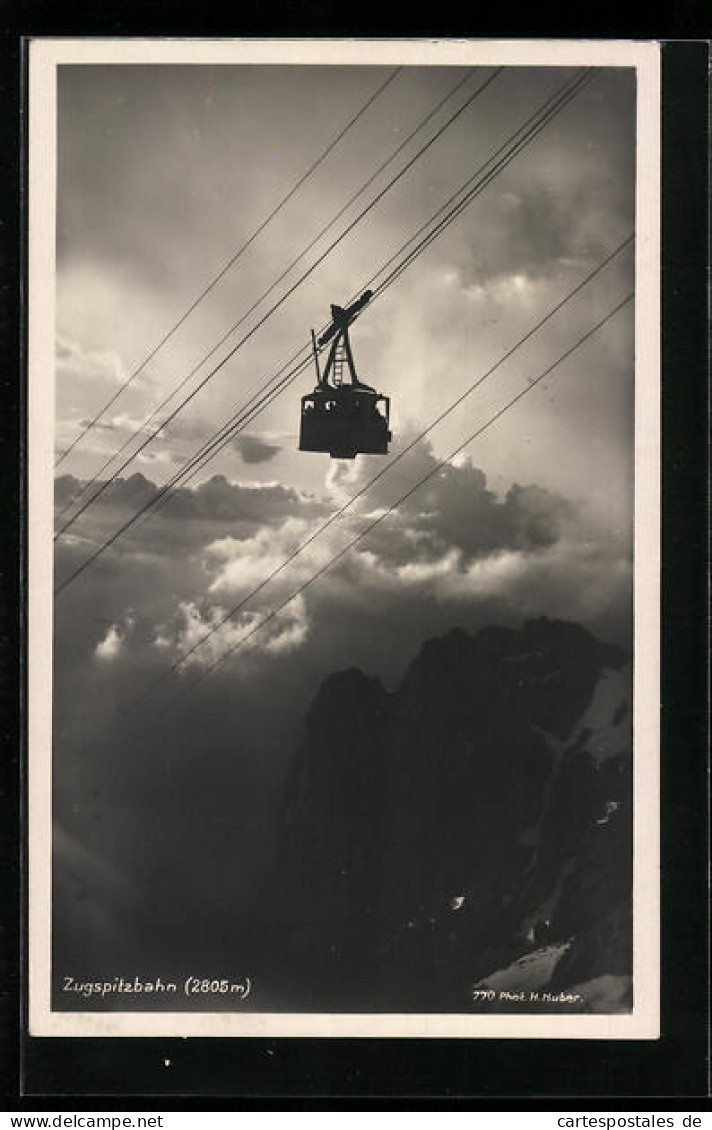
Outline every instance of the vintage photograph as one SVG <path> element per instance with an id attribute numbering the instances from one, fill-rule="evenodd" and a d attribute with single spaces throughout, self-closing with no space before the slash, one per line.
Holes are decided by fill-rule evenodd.
<path id="1" fill-rule="evenodd" d="M 454 1035 L 655 1037 L 657 1033 L 657 725 L 658 589 L 658 47 L 637 43 L 36 41 L 30 45 L 29 403 L 30 537 L 30 1032 L 39 1035 Z"/>

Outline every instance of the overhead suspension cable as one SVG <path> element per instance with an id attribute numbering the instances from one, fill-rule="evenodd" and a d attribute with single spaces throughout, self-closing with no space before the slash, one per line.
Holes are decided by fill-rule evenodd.
<path id="1" fill-rule="evenodd" d="M 535 121 L 535 128 L 526 132 L 513 147 L 514 136 L 496 151 L 382 266 L 347 302 L 347 306 L 364 291 L 374 286 L 375 282 L 410 244 L 459 196 L 482 174 L 484 169 L 508 146 L 513 146 L 503 159 L 458 204 L 438 226 L 409 253 L 403 264 L 389 274 L 374 291 L 369 306 L 382 295 L 394 281 L 464 209 L 519 153 L 550 120 L 549 115 L 544 121 L 540 116 L 546 110 L 548 114 L 557 113 L 595 77 L 595 70 L 578 78 L 568 90 L 561 88 L 522 125 L 519 131 L 527 131 L 531 122 Z M 295 362 L 301 352 L 306 356 L 268 395 L 269 399 L 245 419 L 241 414 L 245 405 L 235 414 L 173 478 L 168 489 L 180 480 L 183 487 L 235 437 L 283 392 L 311 362 L 311 346 L 306 343 L 279 371 L 267 384 L 271 384 L 279 378 L 287 367 Z M 155 501 L 147 503 L 147 508 L 162 504 L 157 497 Z M 163 487 L 160 493 L 163 498 Z"/>
<path id="2" fill-rule="evenodd" d="M 117 533 L 118 537 L 146 510 L 152 509 L 158 506 L 175 484 L 189 471 L 188 478 L 184 481 L 190 481 L 208 461 L 221 451 L 233 437 L 237 434 L 286 389 L 307 366 L 309 362 L 309 346 L 305 344 L 279 371 L 276 376 L 270 379 L 262 389 L 277 381 L 288 365 L 294 362 L 299 353 L 305 353 L 305 359 L 284 378 L 280 386 L 270 391 L 266 404 L 263 397 L 251 411 L 250 417 L 245 418 L 241 416 L 243 409 L 249 407 L 258 395 L 259 391 L 250 398 L 222 429 L 215 433 L 212 439 L 207 442 L 206 447 L 212 448 L 212 454 L 207 457 L 205 448 L 192 457 L 188 464 L 178 471 L 169 482 L 162 487 L 154 498 L 147 501 L 141 512 Z M 530 141 L 548 122 L 549 116 L 542 120 L 540 116 L 546 112 L 552 115 L 558 112 L 592 80 L 597 72 L 594 68 L 568 81 L 551 96 L 545 102 L 516 132 L 527 131 L 530 123 L 535 122 L 534 129 L 524 133 L 517 143 L 499 166 L 491 171 L 490 178 L 497 174 L 519 153 L 519 148 Z M 371 287 L 375 281 L 410 243 L 442 213 L 472 182 L 502 151 L 512 144 L 514 137 L 510 139 L 496 151 L 440 208 L 429 220 L 425 222 L 395 254 L 363 285 L 362 290 Z M 374 293 L 374 297 L 378 297 L 413 259 L 417 257 L 433 238 L 443 229 L 441 225 L 435 232 L 431 233 L 426 242 L 418 245 L 410 254 L 407 261 L 382 282 Z M 103 491 L 99 490 L 88 503 L 71 518 L 55 535 L 55 540 L 71 526 L 76 519 Z M 468 195 L 458 206 L 460 211 L 471 202 L 472 196 Z M 198 370 L 207 358 L 194 368 L 179 388 Z M 488 181 L 476 187 L 475 195 L 486 187 Z M 111 477 L 115 478 L 131 461 L 130 459 Z M 83 493 L 85 489 L 96 481 L 96 476 L 78 492 Z M 453 212 L 446 218 L 445 225 L 460 212 Z M 195 471 L 190 470 L 197 460 L 202 461 Z M 172 397 L 172 393 L 159 407 L 163 407 Z M 235 429 L 228 436 L 227 431 L 231 428 Z M 162 424 L 154 434 L 159 434 Z M 114 456 L 108 462 L 105 467 L 113 460 Z M 71 505 L 71 499 L 65 510 Z M 220 438 L 221 431 L 225 438 Z M 110 480 L 104 485 L 109 486 Z M 218 345 L 224 342 L 224 337 Z M 213 349 L 208 357 L 216 350 Z"/>
<path id="3" fill-rule="evenodd" d="M 531 391 L 594 335 L 632 300 L 635 294 L 631 291 L 612 309 L 524 388 L 437 464 L 412 487 L 373 521 L 315 573 L 298 587 L 293 593 L 251 627 L 247 633 L 200 673 L 189 687 L 180 687 L 181 701 L 183 705 L 188 696 L 214 671 L 243 646 L 259 631 L 274 619 L 282 610 L 328 571 L 410 497 L 471 443 L 485 432 L 519 401 Z M 158 713 L 164 713 L 175 704 L 175 697 L 165 704 Z"/>
<path id="4" fill-rule="evenodd" d="M 634 241 L 634 235 L 630 234 L 583 279 L 558 302 L 490 367 L 467 388 L 401 451 L 391 459 L 370 479 L 310 535 L 306 538 L 262 581 L 235 605 L 185 652 L 177 659 L 168 670 L 144 690 L 136 705 L 156 690 L 196 652 L 309 546 L 340 518 L 381 479 L 422 441 L 527 342 L 564 307 L 586 287 L 620 254 Z"/>
<path id="5" fill-rule="evenodd" d="M 598 73 L 598 68 L 593 68 L 578 78 L 566 89 L 560 89 L 548 101 L 545 115 L 540 108 L 521 128 L 524 134 L 515 141 L 511 140 L 497 150 L 496 157 L 504 148 L 508 150 L 495 168 L 486 173 L 482 181 L 475 183 L 478 173 L 469 178 L 414 234 L 406 244 L 382 266 L 378 273 L 368 282 L 367 287 L 373 286 L 376 280 L 426 228 L 460 196 L 462 197 L 436 226 L 408 253 L 373 291 L 372 301 L 398 277 L 447 226 L 452 223 L 489 184 L 498 175 L 536 138 L 555 116 L 592 82 Z"/>
<path id="6" fill-rule="evenodd" d="M 499 66 L 478 87 L 458 109 L 414 155 L 326 249 L 210 371 L 200 381 L 195 387 L 137 448 L 90 497 L 57 532 L 55 539 L 66 531 L 87 508 L 102 495 L 109 486 L 122 472 L 182 410 L 212 378 L 268 320 L 372 209 L 438 139 L 485 90 L 498 76 L 504 68 Z M 204 362 L 204 358 L 188 376 L 194 375 Z M 162 403 L 161 408 L 173 397 L 173 393 Z"/>
<path id="7" fill-rule="evenodd" d="M 252 234 L 239 248 L 172 327 L 164 335 L 139 365 L 135 368 L 117 391 L 85 426 L 81 432 L 57 459 L 54 466 L 60 465 L 123 393 L 143 371 L 213 289 L 321 164 L 362 116 L 394 80 L 403 68 L 399 66 L 394 69 L 323 151 Z"/>
<path id="8" fill-rule="evenodd" d="M 64 580 L 55 591 L 55 595 L 59 595 L 80 574 L 138 520 L 165 500 L 171 490 L 182 477 L 186 483 L 195 476 L 204 465 L 218 453 L 239 431 L 268 405 L 258 403 L 254 412 L 247 419 L 243 419 L 239 428 L 234 427 L 235 417 L 214 436 L 212 440 L 208 441 L 187 466 L 178 471 L 170 482 L 166 484 L 105 542 Z M 459 215 L 462 210 L 488 183 L 496 175 L 519 153 L 523 142 L 529 142 L 536 132 L 529 131 L 529 136 L 519 139 L 516 145 L 484 179 L 482 183 L 471 189 L 466 200 L 460 201 L 453 210 L 449 221 L 447 217 L 438 226 L 437 235 L 444 229 L 446 223 L 451 222 L 455 215 Z M 296 377 L 309 363 L 308 356 L 282 379 L 280 386 L 265 394 L 263 399 L 271 403 Z M 428 246 L 434 236 L 430 233 L 408 256 L 408 265 Z M 394 281 L 402 271 L 394 270 L 378 289 L 379 297 Z M 559 99 L 548 113 L 558 113 L 565 103 Z M 568 101 L 582 88 L 580 78 L 576 90 L 568 92 Z M 305 346 L 285 364 L 289 365 L 302 352 L 307 350 L 309 346 Z M 537 134 L 543 126 L 538 120 L 534 125 Z M 459 189 L 450 200 L 455 199 L 463 190 Z M 372 282 L 385 269 L 381 268 L 373 278 Z M 408 246 L 415 237 L 411 237 L 404 246 Z M 434 216 L 440 215 L 442 208 L 437 211 Z M 491 157 L 482 168 L 491 163 Z M 186 470 L 190 472 L 188 478 L 184 478 L 186 474 Z M 422 227 L 427 227 L 434 217 Z M 466 184 L 472 183 L 472 176 Z M 394 257 L 387 262 L 392 262 Z M 284 371 L 285 365 L 280 372 Z"/>
<path id="9" fill-rule="evenodd" d="M 253 303 L 189 372 L 172 391 L 127 438 L 124 442 L 104 463 L 70 498 L 57 516 L 58 522 L 72 507 L 101 477 L 114 461 L 119 458 L 141 432 L 150 426 L 160 412 L 185 386 L 199 370 L 246 320 L 249 316 L 338 221 L 348 209 L 367 189 L 438 112 L 460 89 L 470 78 L 476 68 L 471 68 L 427 114 L 389 156 L 332 217 L 328 222 L 260 297 Z"/>

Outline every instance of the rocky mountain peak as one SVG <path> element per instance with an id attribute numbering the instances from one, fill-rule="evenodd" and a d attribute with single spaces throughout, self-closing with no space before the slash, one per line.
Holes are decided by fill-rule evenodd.
<path id="1" fill-rule="evenodd" d="M 417 982 L 419 1007 L 447 1010 L 470 1008 L 474 981 L 505 965 L 521 970 L 521 958 L 544 941 L 557 959 L 540 964 L 554 984 L 567 968 L 577 980 L 611 974 L 620 981 L 630 960 L 630 714 L 616 698 L 615 755 L 597 761 L 595 729 L 581 724 L 598 716 L 590 707 L 605 671 L 626 668 L 623 650 L 602 643 L 580 625 L 540 617 L 516 629 L 491 626 L 473 634 L 459 628 L 424 643 L 395 690 L 387 693 L 378 680 L 354 668 L 330 675 L 321 685 L 305 720 L 303 740 L 295 753 L 286 800 L 280 882 L 290 968 L 299 967 L 305 985 L 331 1007 L 397 1010 L 415 1006 L 412 985 Z"/>

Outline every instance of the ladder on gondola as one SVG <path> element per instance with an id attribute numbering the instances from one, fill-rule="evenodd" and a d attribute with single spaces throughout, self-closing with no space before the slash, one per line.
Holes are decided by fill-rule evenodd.
<path id="1" fill-rule="evenodd" d="M 299 448 L 306 451 L 327 452 L 334 458 L 354 458 L 357 453 L 386 454 L 391 436 L 389 429 L 390 400 L 358 379 L 349 337 L 349 327 L 371 298 L 371 292 L 367 291 L 347 309 L 331 304 L 332 323 L 318 341 L 312 329 L 312 341 L 317 379 L 317 385 L 313 393 L 303 397 Z M 324 372 L 320 371 L 318 347 L 324 348 L 331 341 Z"/>

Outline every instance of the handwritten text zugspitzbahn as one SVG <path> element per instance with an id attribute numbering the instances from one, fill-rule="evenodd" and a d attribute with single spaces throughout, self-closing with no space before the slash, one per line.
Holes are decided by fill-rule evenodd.
<path id="1" fill-rule="evenodd" d="M 203 978 L 189 975 L 182 983 L 157 977 L 152 980 L 135 976 L 132 980 L 117 976 L 112 979 L 91 981 L 87 980 L 78 980 L 70 975 L 65 975 L 63 979 L 62 992 L 73 993 L 88 998 L 97 996 L 102 997 L 125 994 L 154 997 L 175 996 L 181 993 L 186 997 L 205 996 L 219 997 L 228 995 L 238 1000 L 246 1001 L 252 990 L 252 983 L 249 977 L 234 980 L 225 978 Z"/>

